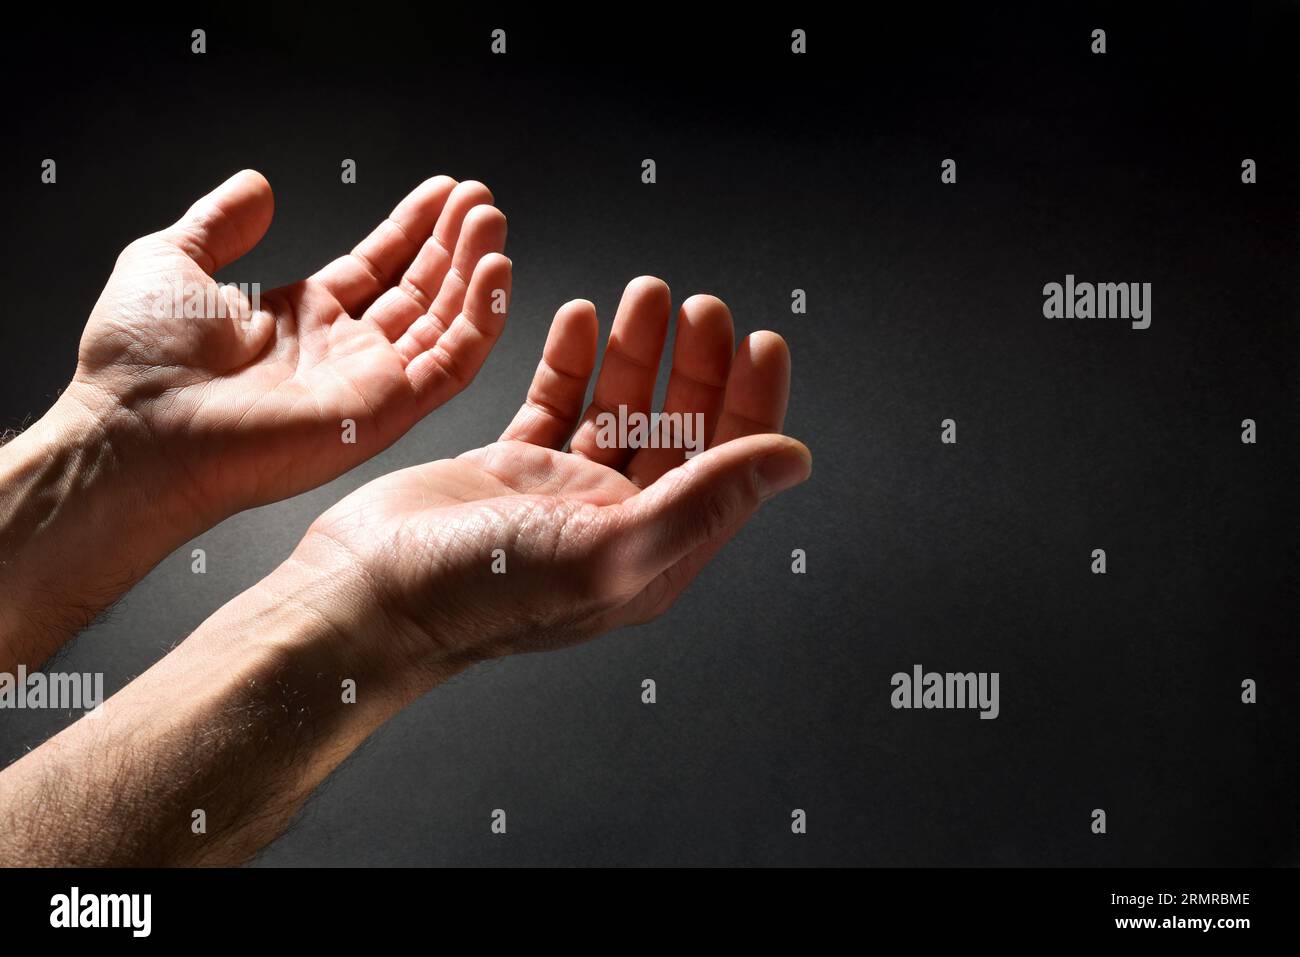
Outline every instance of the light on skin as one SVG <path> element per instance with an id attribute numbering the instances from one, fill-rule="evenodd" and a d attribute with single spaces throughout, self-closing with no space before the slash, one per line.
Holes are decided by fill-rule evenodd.
<path id="1" fill-rule="evenodd" d="M 604 449 L 595 443 L 594 417 L 608 407 L 648 412 L 672 310 L 669 289 L 661 281 L 645 276 L 629 284 L 615 317 L 591 406 L 582 404 L 599 351 L 596 309 L 587 301 L 570 302 L 557 313 L 524 404 L 497 442 L 457 457 L 397 471 L 361 487 L 315 521 L 289 559 L 258 584 L 232 600 L 162 660 L 108 701 L 102 718 L 78 721 L 0 773 L 0 864 L 116 865 L 238 863 L 275 838 L 312 791 L 367 735 L 415 698 L 476 661 L 561 647 L 663 614 L 710 559 L 770 498 L 808 478 L 812 462 L 805 446 L 781 434 L 788 396 L 791 358 L 776 333 L 754 333 L 733 353 L 732 316 L 717 298 L 696 295 L 683 303 L 664 412 L 703 412 L 708 429 L 708 450 L 686 461 L 683 449 Z M 384 339 L 412 366 L 448 335 L 458 356 L 494 337 L 480 328 L 456 334 L 460 318 L 431 343 L 414 320 Z M 508 574 L 493 574 L 491 553 L 508 548 Z M 204 809 L 208 833 L 192 834 L 191 812 Z M 343 680 L 356 681 L 357 704 L 342 701 Z M 253 452 L 256 441 L 232 438 L 220 444 Z M 194 485 L 194 496 L 214 496 L 220 484 Z M 273 416 L 267 435 L 288 435 Z M 194 418 L 207 420 L 196 399 Z"/>
<path id="2" fill-rule="evenodd" d="M 131 243 L 123 250 L 83 332 L 74 379 L 43 418 L 0 450 L 0 641 L 0 672 L 39 665 L 174 549 L 238 511 L 282 499 L 330 481 L 384 448 L 471 382 L 501 332 L 506 315 L 493 311 L 494 290 L 510 290 L 511 264 L 503 255 L 507 222 L 482 183 L 437 176 L 422 183 L 357 247 L 305 279 L 260 295 L 260 309 L 249 316 L 157 318 L 153 303 L 172 299 L 175 288 L 215 288 L 214 275 L 254 248 L 270 226 L 275 201 L 262 174 L 246 169 L 196 202 L 175 224 Z M 356 444 L 339 441 L 344 419 L 356 422 Z"/>

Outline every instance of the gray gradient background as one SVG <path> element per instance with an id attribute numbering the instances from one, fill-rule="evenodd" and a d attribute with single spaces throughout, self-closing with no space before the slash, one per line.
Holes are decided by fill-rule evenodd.
<path id="1" fill-rule="evenodd" d="M 466 22 L 304 29 L 284 18 L 209 27 L 208 56 L 187 55 L 189 24 L 115 27 L 106 41 L 60 33 L 58 67 L 42 68 L 43 33 L 12 40 L 3 193 L 8 234 L 0 275 L 9 305 L 0 327 L 0 428 L 40 414 L 72 374 L 79 332 L 122 244 L 175 218 L 191 200 L 240 167 L 261 169 L 276 190 L 277 216 L 263 245 L 221 276 L 275 287 L 345 251 L 423 177 L 440 172 L 487 181 L 509 219 L 515 278 L 512 315 L 503 339 L 470 389 L 378 457 L 317 491 L 236 517 L 201 537 L 209 574 L 191 575 L 188 546 L 172 556 L 57 661 L 58 670 L 102 670 L 114 690 L 153 664 L 221 604 L 282 561 L 315 515 L 374 476 L 493 441 L 521 402 L 555 307 L 573 296 L 595 300 L 605 333 L 623 284 L 643 272 L 665 277 L 678 301 L 704 290 L 729 302 L 740 334 L 773 327 L 791 343 L 795 376 L 787 429 L 814 450 L 812 482 L 766 508 L 661 621 L 571 650 L 484 665 L 427 695 L 377 734 L 321 789 L 292 830 L 259 859 L 265 865 L 578 864 L 1295 864 L 1297 351 L 1295 90 L 1283 57 L 1296 35 L 1294 9 L 1246 8 L 1229 20 L 1192 6 L 1176 21 L 1136 22 L 1090 7 L 1048 21 L 879 23 L 870 39 L 829 22 L 729 24 L 724 44 L 700 20 L 666 22 L 633 38 L 601 23 Z M 1001 716 L 891 710 L 889 676 L 912 667 L 1001 672 Z M 1083 280 L 1153 282 L 1154 323 L 1142 333 L 1119 321 L 1045 321 L 1040 288 L 1070 272 Z M 2 714 L 0 760 L 10 761 L 68 722 L 69 715 Z M 790 25 L 809 28 L 813 53 L 798 62 L 787 53 Z M 485 55 L 489 29 L 511 29 L 509 57 Z M 1088 33 L 1107 26 L 1111 53 L 1088 55 Z M 1241 157 L 1259 161 L 1260 184 L 1239 184 Z M 939 161 L 958 159 L 959 185 L 939 185 Z M 1239 703 L 1241 678 L 1259 680 L 1260 704 Z M 1259 445 L 1239 444 L 1241 418 L 1259 421 Z M 488 833 L 492 808 L 508 810 L 509 836 Z M 58 186 L 39 184 L 39 161 L 58 159 Z M 1108 550 L 1109 575 L 1088 573 L 1092 548 Z M 958 420 L 959 445 L 939 444 L 942 418 Z M 358 160 L 359 184 L 338 183 L 342 158 Z M 809 315 L 790 315 L 792 288 L 808 290 Z M 1089 834 L 1093 807 L 1108 810 L 1109 834 Z M 789 573 L 794 547 L 808 550 L 809 574 Z M 794 807 L 808 810 L 808 835 L 789 833 Z M 639 703 L 643 678 L 658 681 L 659 704 Z M 645 156 L 657 159 L 659 184 L 639 182 Z"/>

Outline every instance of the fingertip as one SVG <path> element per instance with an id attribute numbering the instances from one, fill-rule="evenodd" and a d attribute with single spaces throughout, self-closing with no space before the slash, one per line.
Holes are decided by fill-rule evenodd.
<path id="1" fill-rule="evenodd" d="M 582 299 L 573 299 L 561 305 L 554 315 L 553 326 L 559 326 L 581 330 L 591 330 L 593 338 L 598 331 L 598 323 L 596 307 L 590 300 Z"/>
<path id="2" fill-rule="evenodd" d="M 811 452 L 804 443 L 790 436 L 777 432 L 768 431 L 751 433 L 735 437 L 687 460 L 684 467 L 709 469 L 723 463 L 748 461 L 756 464 L 773 455 L 778 456 L 796 458 L 811 466 Z"/>
<path id="3" fill-rule="evenodd" d="M 799 458 L 805 463 L 810 471 L 812 463 L 812 457 L 810 449 L 801 441 L 791 436 L 778 433 L 768 433 L 763 436 L 773 447 L 773 453 Z"/>
<path id="4" fill-rule="evenodd" d="M 738 350 L 738 357 L 760 371 L 777 372 L 783 369 L 788 373 L 791 362 L 791 355 L 788 345 L 782 336 L 775 332 L 767 330 L 760 330 L 745 337 Z"/>
<path id="5" fill-rule="evenodd" d="M 565 303 L 556 312 L 544 349 L 544 358 L 553 367 L 571 376 L 589 376 L 594 367 L 598 348 L 599 325 L 595 306 L 590 300 L 576 299 Z"/>
<path id="6" fill-rule="evenodd" d="M 490 205 L 495 202 L 492 192 L 485 184 L 477 180 L 470 179 L 460 182 L 455 188 L 456 192 L 474 194 L 478 199 L 478 203 Z"/>
<path id="7" fill-rule="evenodd" d="M 480 260 L 478 268 L 486 271 L 503 272 L 507 275 L 512 274 L 512 260 L 500 252 L 493 251 L 486 254 Z"/>
<path id="8" fill-rule="evenodd" d="M 474 224 L 479 225 L 493 223 L 500 223 L 504 227 L 506 220 L 505 214 L 498 208 L 490 203 L 478 203 L 471 208 L 466 216 L 466 224 Z"/>
<path id="9" fill-rule="evenodd" d="M 209 194 L 210 197 L 220 197 L 222 208 L 230 211 L 241 217 L 252 214 L 256 217 L 264 216 L 268 223 L 274 204 L 274 196 L 272 188 L 266 177 L 258 171 L 248 168 L 239 171 L 226 179 Z"/>
<path id="10" fill-rule="evenodd" d="M 768 462 L 773 463 L 772 469 L 796 475 L 798 482 L 804 481 L 811 474 L 812 456 L 807 446 L 797 439 L 778 432 L 757 432 L 734 438 L 688 460 L 684 467 L 711 471 L 749 464 L 758 478 Z"/>
<path id="11" fill-rule="evenodd" d="M 479 204 L 472 207 L 466 217 L 462 232 L 462 243 L 470 244 L 467 248 L 482 248 L 486 246 L 497 252 L 501 251 L 504 247 L 508 231 L 506 216 L 497 207 L 487 204 Z"/>
<path id="12" fill-rule="evenodd" d="M 491 319 L 484 328 L 498 334 L 508 315 L 512 283 L 512 266 L 510 260 L 501 253 L 492 252 L 483 256 L 475 266 L 470 289 L 466 298 L 466 311 L 472 313 L 477 321 L 481 323 L 486 319 Z"/>
<path id="13" fill-rule="evenodd" d="M 731 313 L 723 301 L 709 294 L 696 294 L 684 301 L 679 309 L 678 320 L 678 346 L 688 341 L 683 332 L 690 333 L 689 342 L 698 345 L 701 336 L 716 349 L 721 348 L 725 353 L 725 361 L 729 364 L 732 358 L 734 328 Z M 722 372 L 727 371 L 724 365 Z"/>
<path id="14" fill-rule="evenodd" d="M 560 327 L 574 335 L 582 333 L 584 339 L 590 339 L 594 347 L 597 340 L 598 330 L 597 312 L 594 303 L 585 299 L 575 299 L 567 302 L 558 309 L 555 315 L 553 326 Z"/>
<path id="15" fill-rule="evenodd" d="M 670 300 L 671 296 L 670 288 L 664 280 L 651 275 L 644 275 L 635 278 L 628 283 L 625 289 L 624 296 L 649 297 L 659 297 L 666 301 Z"/>
<path id="16" fill-rule="evenodd" d="M 711 294 L 698 293 L 687 298 L 682 304 L 680 311 L 684 313 L 699 314 L 708 314 L 720 312 L 730 315 L 729 309 L 721 299 Z"/>
<path id="17" fill-rule="evenodd" d="M 474 275 L 478 282 L 486 285 L 489 290 L 504 289 L 508 297 L 511 287 L 513 271 L 511 260 L 500 252 L 489 252 L 480 259 L 474 270 Z"/>
<path id="18" fill-rule="evenodd" d="M 748 335 L 746 339 L 756 351 L 766 351 L 775 350 L 788 354 L 789 350 L 787 342 L 779 333 L 769 330 L 758 330 Z"/>
<path id="19" fill-rule="evenodd" d="M 172 229 L 182 247 L 205 271 L 214 272 L 248 252 L 258 243 L 269 227 L 274 211 L 274 198 L 269 182 L 259 171 L 245 168 L 234 174 L 193 203 Z M 233 229 L 222 228 L 222 219 Z"/>
<path id="20" fill-rule="evenodd" d="M 411 191 L 403 202 L 408 203 L 415 202 L 435 216 L 441 213 L 458 185 L 456 180 L 449 176 L 443 175 L 437 175 L 425 179 L 416 188 Z"/>
<path id="21" fill-rule="evenodd" d="M 258 169 L 246 168 L 239 171 L 226 182 L 239 180 L 251 191 L 271 195 L 273 191 L 268 179 Z"/>
<path id="22" fill-rule="evenodd" d="M 812 461 L 810 450 L 799 441 L 786 436 L 772 436 L 780 441 L 771 443 L 773 447 L 758 462 L 755 469 L 755 480 L 760 500 L 765 501 L 806 481 L 811 477 Z"/>

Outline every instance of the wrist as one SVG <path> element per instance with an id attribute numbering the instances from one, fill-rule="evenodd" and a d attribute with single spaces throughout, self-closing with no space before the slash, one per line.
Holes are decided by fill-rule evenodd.
<path id="1" fill-rule="evenodd" d="M 421 634 L 416 634 L 408 622 L 395 614 L 378 581 L 359 558 L 334 539 L 310 533 L 290 557 L 246 594 L 251 604 L 273 612 L 284 628 L 273 633 L 277 654 L 311 657 L 329 661 L 338 674 L 354 678 L 359 695 L 364 687 L 372 707 L 377 705 L 381 722 L 430 689 L 473 663 L 448 653 Z"/>
<path id="2" fill-rule="evenodd" d="M 133 506 L 142 504 L 148 510 L 150 528 L 140 530 L 141 540 L 150 553 L 158 553 L 154 561 L 233 514 L 222 512 L 189 492 L 195 483 L 177 474 L 167 455 L 166 442 L 155 435 L 141 414 L 100 387 L 75 377 L 41 421 L 51 420 L 52 429 L 61 432 L 67 441 L 94 445 L 111 467 L 100 487 L 111 493 L 113 501 L 128 500 Z"/>
<path id="3" fill-rule="evenodd" d="M 117 437 L 122 423 L 101 417 L 70 388 L 41 419 L 0 449 L 0 587 L 7 597 L 0 618 L 0 653 L 8 664 L 23 663 L 35 667 L 143 576 L 162 557 L 185 540 L 166 518 L 159 519 L 157 493 L 132 465 Z"/>
<path id="4" fill-rule="evenodd" d="M 317 785 L 406 701 L 365 655 L 352 648 L 335 623 L 313 609 L 318 602 L 336 614 L 335 584 L 289 562 L 212 614 L 191 636 L 105 703 L 105 721 L 79 721 L 4 772 L 0 813 L 12 826 L 0 830 L 0 863 L 73 866 L 204 864 L 240 864 L 283 829 Z M 213 830 L 199 837 L 189 827 L 194 809 L 202 809 Z M 51 793 L 50 780 L 68 782 Z M 98 799 L 111 791 L 112 802 Z"/>

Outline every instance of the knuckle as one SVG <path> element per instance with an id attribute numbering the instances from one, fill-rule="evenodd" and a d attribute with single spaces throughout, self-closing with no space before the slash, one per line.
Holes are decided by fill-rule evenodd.
<path id="1" fill-rule="evenodd" d="M 624 601 L 624 563 L 620 561 L 614 537 L 601 508 L 589 503 L 581 503 L 570 508 L 563 518 L 558 531 L 555 554 L 560 565 L 564 567 L 564 575 L 572 600 L 593 610 L 607 608 Z"/>
<path id="2" fill-rule="evenodd" d="M 122 248 L 117 257 L 116 264 L 121 265 L 127 264 L 136 259 L 144 252 L 151 243 L 152 235 L 137 238 L 129 242 Z"/>
<path id="3" fill-rule="evenodd" d="M 730 489 L 710 491 L 703 496 L 692 519 L 701 530 L 706 540 L 713 540 L 728 531 L 737 512 L 734 492 Z"/>

